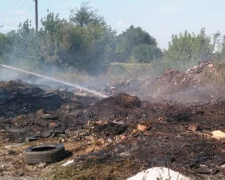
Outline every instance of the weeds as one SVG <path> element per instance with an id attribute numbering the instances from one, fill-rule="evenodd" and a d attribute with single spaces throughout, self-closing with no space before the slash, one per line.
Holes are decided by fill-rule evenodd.
<path id="1" fill-rule="evenodd" d="M 200 81 L 204 82 L 204 83 L 221 84 L 225 83 L 225 61 L 221 62 L 218 62 L 214 63 L 214 66 L 205 68 L 202 73 L 200 77 Z"/>
<path id="2" fill-rule="evenodd" d="M 134 171 L 138 171 L 138 169 L 134 169 L 135 165 L 135 161 L 130 159 L 122 160 L 111 162 L 102 162 L 97 159 L 89 158 L 83 162 L 79 162 L 69 167 L 62 167 L 58 168 L 46 175 L 47 178 L 53 180 L 58 180 L 65 179 L 63 180 L 72 179 L 91 179 L 106 180 L 104 179 L 111 180 L 120 180 L 125 179 L 134 173 L 132 172 Z"/>
<path id="3" fill-rule="evenodd" d="M 197 62 L 193 60 L 185 63 L 181 62 L 176 62 L 167 60 L 164 60 L 160 61 L 154 61 L 151 63 L 113 63 L 111 64 L 106 72 L 98 76 L 91 76 L 86 73 L 77 73 L 73 72 L 67 73 L 57 73 L 57 78 L 65 80 L 69 82 L 78 84 L 83 86 L 90 87 L 96 87 L 94 86 L 100 87 L 107 84 L 112 84 L 116 82 L 119 83 L 129 80 L 130 81 L 138 79 L 141 80 L 149 79 L 153 79 L 160 75 L 162 73 L 167 69 L 169 68 L 173 68 L 181 71 L 185 70 L 194 66 Z"/>

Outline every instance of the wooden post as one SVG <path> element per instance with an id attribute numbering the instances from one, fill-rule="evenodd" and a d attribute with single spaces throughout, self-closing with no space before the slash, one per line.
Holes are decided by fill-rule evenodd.
<path id="1" fill-rule="evenodd" d="M 38 33 L 38 0 L 35 0 L 35 19 L 36 29 L 36 33 Z"/>

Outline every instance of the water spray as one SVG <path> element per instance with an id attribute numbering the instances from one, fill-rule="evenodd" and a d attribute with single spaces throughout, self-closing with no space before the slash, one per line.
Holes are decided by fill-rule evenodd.
<path id="1" fill-rule="evenodd" d="M 20 69 L 6 65 L 0 64 L 0 66 L 6 68 L 22 72 L 24 73 L 33 75 L 39 77 L 49 80 L 57 82 L 68 86 L 83 90 L 87 92 L 95 95 L 102 98 L 107 98 L 108 96 L 99 92 L 86 88 L 76 85 L 66 82 L 53 78 L 39 74 L 35 73 Z"/>

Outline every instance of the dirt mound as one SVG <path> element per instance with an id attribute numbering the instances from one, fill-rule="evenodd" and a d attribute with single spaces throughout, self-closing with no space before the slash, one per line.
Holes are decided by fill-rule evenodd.
<path id="1" fill-rule="evenodd" d="M 160 77 L 156 78 L 156 81 L 152 83 L 154 83 L 158 82 L 162 84 L 172 86 L 176 86 L 177 90 L 180 90 L 185 89 L 189 86 L 199 85 L 200 82 L 201 84 L 201 78 L 200 80 L 199 74 L 203 72 L 204 68 L 210 67 L 208 68 L 213 68 L 213 64 L 210 62 L 206 61 L 202 61 L 198 63 L 198 65 L 184 72 L 180 72 L 171 68 L 170 68 L 163 73 Z"/>
<path id="2" fill-rule="evenodd" d="M 0 111 L 2 112 L 0 116 L 7 117 L 14 117 L 18 115 L 25 114 L 29 114 L 30 112 L 34 112 L 39 109 L 55 110 L 56 109 L 60 106 L 63 101 L 61 97 L 56 93 L 49 93 L 35 86 L 28 84 L 22 82 L 18 80 L 19 81 L 0 82 Z"/>
<path id="3" fill-rule="evenodd" d="M 97 102 L 95 105 L 90 108 L 90 110 L 94 115 L 97 119 L 104 120 L 113 120 L 117 119 L 118 121 L 122 119 L 132 112 L 135 108 L 136 109 L 141 106 L 141 102 L 137 97 L 128 95 L 129 94 L 122 93 L 115 96 L 109 97 Z"/>
<path id="4" fill-rule="evenodd" d="M 9 101 L 17 100 L 21 98 L 28 98 L 40 95 L 41 94 L 43 94 L 43 90 L 40 90 L 42 89 L 36 87 L 29 84 L 22 83 L 20 80 L 16 80 L 18 81 L 14 81 L 2 82 L 0 84 L 0 92 L 1 104 L 6 103 Z"/>
<path id="5" fill-rule="evenodd" d="M 174 91 L 182 91 L 187 89 L 188 87 L 199 86 L 202 84 L 199 74 L 203 71 L 204 68 L 209 67 L 213 67 L 213 64 L 207 61 L 202 61 L 196 66 L 184 72 L 180 72 L 171 68 L 167 70 L 151 84 L 154 85 L 164 85 L 168 87 L 168 93 L 170 93 Z"/>
<path id="6" fill-rule="evenodd" d="M 141 101 L 135 96 L 131 96 L 127 94 L 123 93 L 120 93 L 120 94 L 106 98 L 98 102 L 97 101 L 96 108 L 97 106 L 102 107 L 110 107 L 127 108 L 131 108 L 140 107 L 141 103 Z"/>
<path id="7" fill-rule="evenodd" d="M 156 102 L 171 101 L 181 103 L 202 103 L 213 102 L 219 100 L 224 100 L 225 96 L 223 92 L 225 90 L 225 86 L 220 84 L 221 85 L 213 85 L 210 83 L 205 82 L 204 78 L 202 74 L 205 68 L 209 71 L 213 71 L 214 67 L 212 63 L 207 61 L 203 61 L 194 67 L 184 72 L 180 72 L 171 68 L 167 70 L 160 76 L 153 80 L 149 79 L 145 80 L 140 80 L 128 81 L 113 85 L 105 88 L 106 93 L 113 95 L 120 93 L 127 93 L 136 96 L 142 100 L 147 100 L 152 102 Z"/>

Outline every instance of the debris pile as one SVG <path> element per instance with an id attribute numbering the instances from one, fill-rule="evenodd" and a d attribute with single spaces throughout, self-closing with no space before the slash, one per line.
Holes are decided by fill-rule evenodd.
<path id="1" fill-rule="evenodd" d="M 202 78 L 202 73 L 205 68 L 209 71 L 214 72 L 214 65 L 210 62 L 206 61 L 202 61 L 196 66 L 184 72 L 180 72 L 171 68 L 167 69 L 162 75 L 153 80 L 152 79 L 142 80 L 138 79 L 133 81 L 127 81 L 120 83 L 109 85 L 105 88 L 105 92 L 111 94 L 109 95 L 114 95 L 120 93 L 126 93 L 137 96 L 142 100 L 147 100 L 151 102 L 158 102 L 169 101 L 181 103 L 185 104 L 189 103 L 191 104 L 196 103 L 200 104 L 210 102 L 214 102 L 220 100 L 225 100 L 225 96 L 223 92 L 225 90 L 225 86 L 220 84 L 221 85 L 213 85 L 205 82 Z"/>

